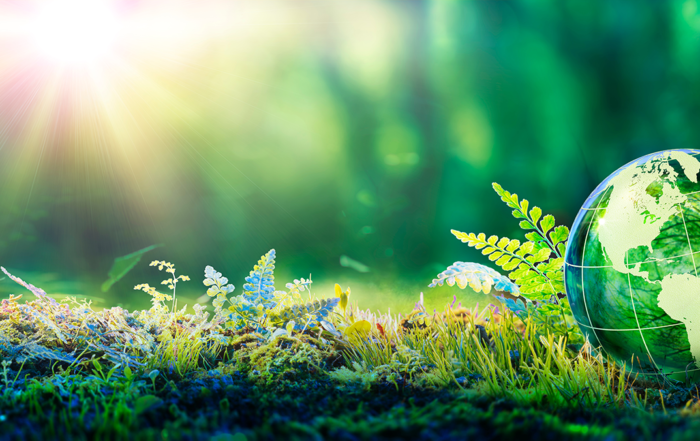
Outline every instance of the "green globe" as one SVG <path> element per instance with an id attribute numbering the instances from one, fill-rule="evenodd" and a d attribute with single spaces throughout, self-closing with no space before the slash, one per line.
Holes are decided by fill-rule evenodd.
<path id="1" fill-rule="evenodd" d="M 572 227 L 565 257 L 565 286 L 574 317 L 588 341 L 634 372 L 646 375 L 666 374 L 677 379 L 700 377 L 700 260 L 700 150 L 668 150 L 644 156 L 621 167 L 595 189 L 579 212 Z"/>

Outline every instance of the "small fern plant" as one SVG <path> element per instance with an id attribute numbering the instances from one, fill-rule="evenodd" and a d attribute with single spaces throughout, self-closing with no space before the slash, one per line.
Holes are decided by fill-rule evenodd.
<path id="1" fill-rule="evenodd" d="M 300 279 L 286 285 L 290 292 L 274 290 L 274 272 L 276 251 L 273 249 L 263 255 L 245 280 L 242 295 L 229 297 L 236 287 L 228 283 L 228 279 L 224 277 L 211 266 L 206 266 L 204 284 L 209 287 L 207 294 L 214 298 L 215 318 L 225 320 L 225 327 L 238 331 L 246 329 L 268 336 L 272 328 L 279 327 L 297 330 L 312 329 L 318 326 L 318 323 L 326 318 L 337 304 L 339 299 L 323 299 L 302 303 L 300 292 L 308 290 L 312 280 Z M 222 309 L 227 301 L 231 304 L 227 310 Z"/>
<path id="2" fill-rule="evenodd" d="M 492 183 L 494 190 L 509 207 L 513 209 L 512 214 L 516 219 L 520 219 L 520 227 L 527 231 L 525 241 L 492 235 L 487 238 L 484 233 L 476 234 L 450 230 L 454 235 L 464 243 L 479 250 L 498 266 L 509 272 L 507 278 L 491 268 L 476 263 L 456 262 L 436 277 L 429 286 L 433 287 L 446 283 L 452 287 L 455 283 L 461 288 L 469 286 L 477 292 L 490 293 L 492 286 L 498 291 L 510 293 L 514 297 L 520 296 L 525 299 L 524 303 L 511 298 L 499 297 L 509 308 L 521 318 L 528 316 L 545 324 L 557 334 L 565 335 L 571 344 L 579 344 L 583 342 L 582 334 L 574 322 L 565 292 L 563 267 L 564 257 L 569 231 L 566 226 L 555 226 L 555 218 L 551 215 L 542 216 L 542 210 L 538 207 L 531 207 L 526 199 L 519 200 L 517 194 L 511 194 L 496 183 Z"/>
<path id="3" fill-rule="evenodd" d="M 164 261 L 153 260 L 148 266 L 157 266 L 160 272 L 164 267 L 166 272 L 170 274 L 171 278 L 162 281 L 160 284 L 167 285 L 170 290 L 172 290 L 172 295 L 164 294 L 159 292 L 148 284 L 139 284 L 134 287 L 135 290 L 141 290 L 152 296 L 153 311 L 163 312 L 167 312 L 167 307 L 164 306 L 164 301 L 168 300 L 173 302 L 170 311 L 175 312 L 176 302 L 175 294 L 178 281 L 190 281 L 189 277 L 185 275 L 175 276 L 176 269 L 172 263 Z"/>

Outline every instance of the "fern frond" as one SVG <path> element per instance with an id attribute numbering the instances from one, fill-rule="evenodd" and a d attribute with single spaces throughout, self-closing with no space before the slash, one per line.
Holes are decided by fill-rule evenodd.
<path id="1" fill-rule="evenodd" d="M 249 328 L 255 331 L 264 331 L 264 323 L 266 316 L 270 314 L 280 299 L 287 297 L 285 291 L 276 292 L 274 288 L 274 276 L 275 250 L 273 249 L 261 257 L 254 267 L 249 276 L 245 278 L 246 282 L 243 287 L 244 291 L 242 295 L 228 299 L 231 304 L 225 326 L 239 330 L 245 328 Z M 204 284 L 210 287 L 206 294 L 217 297 L 213 303 L 219 312 L 227 299 L 226 295 L 235 290 L 232 284 L 226 285 L 228 280 L 211 267 L 206 267 L 205 272 L 206 278 Z"/>
<path id="2" fill-rule="evenodd" d="M 538 207 L 534 207 L 528 211 L 529 206 L 529 202 L 525 199 L 518 201 L 518 195 L 510 193 L 502 188 L 499 184 L 494 182 L 492 185 L 495 191 L 508 206 L 513 209 L 512 215 L 517 219 L 522 219 L 518 225 L 525 230 L 535 230 L 526 234 L 527 239 L 537 244 L 541 244 L 547 247 L 558 257 L 564 257 L 569 231 L 566 226 L 558 226 L 554 229 L 555 223 L 555 218 L 551 215 L 546 215 L 542 218 L 542 210 Z"/>
<path id="3" fill-rule="evenodd" d="M 500 238 L 494 235 L 487 239 L 484 234 L 465 233 L 454 230 L 451 231 L 458 239 L 472 247 L 482 250 L 482 254 L 488 255 L 490 260 L 507 271 L 511 271 L 508 275 L 519 287 L 519 293 L 525 295 L 530 300 L 539 301 L 544 300 L 559 292 L 564 292 L 563 277 L 561 270 L 563 263 L 563 258 L 557 258 L 550 260 L 551 250 L 548 248 L 530 241 L 521 244 L 518 239 Z"/>
<path id="4" fill-rule="evenodd" d="M 309 285 L 313 282 L 303 278 L 300 280 L 296 279 L 291 283 L 287 283 L 286 286 L 290 291 L 277 290 L 273 292 L 274 298 L 276 305 L 271 312 L 277 313 L 282 310 L 295 304 L 303 303 L 301 295 L 302 291 L 310 291 Z"/>
<path id="5" fill-rule="evenodd" d="M 269 252 L 262 256 L 258 263 L 245 279 L 247 283 L 243 285 L 244 292 L 244 296 L 250 301 L 256 304 L 261 304 L 266 308 L 270 308 L 274 306 L 273 300 L 274 286 L 275 250 L 271 249 Z"/>
<path id="6" fill-rule="evenodd" d="M 218 272 L 211 266 L 205 266 L 205 278 L 203 282 L 204 285 L 209 287 L 206 294 L 212 297 L 216 297 L 212 302 L 215 308 L 215 313 L 221 313 L 223 306 L 228 299 L 228 295 L 235 290 L 235 286 L 231 284 L 228 284 L 228 279 Z"/>
<path id="7" fill-rule="evenodd" d="M 284 309 L 278 313 L 270 315 L 270 323 L 279 327 L 284 327 L 289 322 L 294 321 L 294 330 L 299 330 L 313 328 L 317 327 L 319 322 L 325 319 L 338 304 L 340 298 L 329 298 L 312 301 L 301 305 L 296 305 Z"/>
<path id="8" fill-rule="evenodd" d="M 433 280 L 429 287 L 441 286 L 446 282 L 450 287 L 456 284 L 463 289 L 469 286 L 476 292 L 482 291 L 486 294 L 490 293 L 492 287 L 499 291 L 505 291 L 517 296 L 520 293 L 518 287 L 507 278 L 491 268 L 480 264 L 468 262 L 455 262 Z"/>
<path id="9" fill-rule="evenodd" d="M 294 279 L 293 283 L 287 283 L 285 286 L 289 289 L 289 293 L 293 295 L 298 294 L 306 290 L 310 291 L 309 285 L 314 282 L 311 281 L 313 280 L 301 278 L 300 280 Z"/>
<path id="10" fill-rule="evenodd" d="M 265 316 L 265 307 L 261 304 L 256 304 L 250 301 L 245 295 L 230 298 L 231 306 L 227 309 L 233 314 L 230 314 L 229 319 L 226 323 L 226 327 L 232 327 L 238 330 L 247 327 L 256 330 L 262 328 L 262 322 Z"/>

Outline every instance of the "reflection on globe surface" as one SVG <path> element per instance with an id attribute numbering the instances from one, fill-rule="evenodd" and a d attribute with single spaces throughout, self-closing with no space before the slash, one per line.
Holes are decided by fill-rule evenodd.
<path id="1" fill-rule="evenodd" d="M 662 372 L 683 380 L 687 372 L 693 378 L 700 378 L 700 277 L 697 270 L 700 265 L 700 150 L 669 150 L 645 156 L 629 163 L 616 171 L 597 187 L 585 202 L 573 223 L 565 257 L 565 283 L 573 314 L 582 331 L 594 347 L 601 346 L 605 352 L 634 372 L 652 375 Z"/>

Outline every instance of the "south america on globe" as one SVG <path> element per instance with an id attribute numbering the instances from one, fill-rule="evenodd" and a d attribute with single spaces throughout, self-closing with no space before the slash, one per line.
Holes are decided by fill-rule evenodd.
<path id="1" fill-rule="evenodd" d="M 665 374 L 679 380 L 700 378 L 700 277 L 697 270 L 700 265 L 700 150 L 668 150 L 644 156 L 621 167 L 601 183 L 586 200 L 573 223 L 565 256 L 565 286 L 575 320 L 593 347 L 600 348 L 619 363 L 624 363 L 627 370 L 649 376 Z"/>

